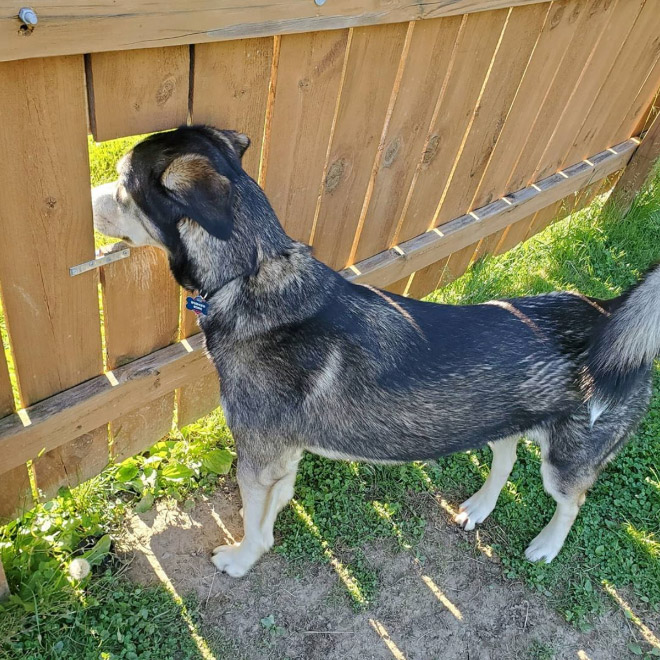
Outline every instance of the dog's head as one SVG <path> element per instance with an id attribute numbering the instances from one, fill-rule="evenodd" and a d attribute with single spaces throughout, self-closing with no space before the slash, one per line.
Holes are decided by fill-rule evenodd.
<path id="1" fill-rule="evenodd" d="M 191 126 L 151 136 L 138 144 L 120 160 L 117 167 L 119 178 L 116 182 L 97 187 L 93 192 L 94 223 L 97 230 L 107 235 L 125 240 L 134 245 L 154 245 L 162 248 L 172 255 L 179 247 L 179 222 L 196 223 L 212 236 L 223 241 L 230 239 L 234 225 L 234 204 L 235 188 L 240 177 L 247 177 L 241 166 L 241 158 L 250 143 L 249 138 L 241 133 L 204 126 Z"/>

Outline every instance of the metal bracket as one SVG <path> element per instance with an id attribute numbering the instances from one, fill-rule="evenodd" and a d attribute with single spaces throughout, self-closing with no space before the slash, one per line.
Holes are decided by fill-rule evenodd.
<path id="1" fill-rule="evenodd" d="M 69 268 L 70 276 L 75 276 L 80 274 L 120 260 L 126 258 L 130 255 L 130 248 L 125 248 L 115 252 L 111 252 L 108 254 Z"/>

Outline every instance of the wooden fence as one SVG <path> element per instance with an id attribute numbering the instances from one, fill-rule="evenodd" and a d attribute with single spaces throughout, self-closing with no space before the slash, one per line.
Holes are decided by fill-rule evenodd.
<path id="1" fill-rule="evenodd" d="M 171 278 L 164 256 L 154 249 L 133 249 L 130 257 L 73 277 L 68 268 L 94 258 L 87 135 L 101 141 L 200 121 L 243 131 L 253 139 L 244 166 L 264 187 L 289 234 L 314 246 L 316 255 L 351 279 L 419 297 L 459 274 L 479 255 L 503 252 L 608 187 L 636 151 L 660 82 L 660 0 L 462 0 L 408 3 L 401 0 L 331 0 L 319 7 L 311 0 L 278 3 L 189 0 L 149 3 L 138 0 L 95 5 L 73 0 L 65 6 L 49 0 L 35 6 L 37 26 L 24 25 L 17 18 L 18 6 L 0 0 L 0 286 L 6 329 L 0 365 L 0 517 L 7 518 L 102 470 L 109 460 L 121 460 L 152 445 L 176 424 L 185 425 L 218 405 L 218 380 L 203 353 L 194 317 L 181 308 L 181 292 Z"/>

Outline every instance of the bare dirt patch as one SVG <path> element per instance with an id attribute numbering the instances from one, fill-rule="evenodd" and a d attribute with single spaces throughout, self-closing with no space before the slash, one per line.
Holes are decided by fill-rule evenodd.
<path id="1" fill-rule="evenodd" d="M 331 566 L 307 562 L 295 564 L 271 552 L 244 579 L 236 580 L 216 572 L 209 559 L 212 548 L 241 535 L 238 491 L 227 486 L 185 513 L 175 502 L 160 502 L 154 511 L 130 517 L 118 549 L 130 559 L 129 578 L 144 585 L 168 581 L 181 596 L 195 591 L 202 606 L 202 636 L 232 640 L 232 649 L 225 657 L 263 660 L 272 658 L 341 659 L 455 660 L 562 659 L 616 660 L 633 656 L 627 646 L 632 636 L 624 617 L 616 611 L 599 618 L 590 633 L 581 633 L 558 616 L 541 597 L 517 582 L 503 579 L 497 557 L 488 558 L 465 541 L 474 537 L 456 529 L 438 506 L 427 507 L 427 531 L 416 552 L 421 561 L 391 540 L 367 545 L 363 550 L 380 577 L 376 601 L 359 613 L 354 610 L 341 579 Z"/>

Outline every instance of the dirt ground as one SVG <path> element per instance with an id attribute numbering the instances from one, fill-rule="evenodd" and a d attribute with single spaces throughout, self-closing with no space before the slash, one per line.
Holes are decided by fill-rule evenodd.
<path id="1" fill-rule="evenodd" d="M 170 583 L 180 596 L 195 591 L 202 605 L 201 636 L 227 641 L 225 657 L 264 660 L 271 658 L 421 660 L 505 660 L 512 659 L 539 660 L 562 659 L 616 660 L 633 657 L 627 646 L 631 638 L 625 618 L 616 611 L 602 617 L 590 633 L 582 633 L 563 621 L 540 597 L 521 584 L 502 577 L 498 559 L 466 548 L 466 533 L 457 529 L 433 501 L 426 506 L 427 530 L 417 552 L 425 557 L 422 565 L 390 539 L 364 548 L 370 564 L 378 568 L 380 585 L 376 601 L 361 613 L 355 613 L 341 579 L 331 565 L 311 563 L 293 564 L 271 552 L 244 578 L 237 580 L 216 572 L 209 559 L 213 547 L 241 534 L 238 493 L 228 487 L 184 513 L 175 503 L 160 503 L 155 511 L 131 517 L 118 550 L 131 560 L 127 575 L 140 584 Z M 260 622 L 271 615 L 273 624 Z"/>

